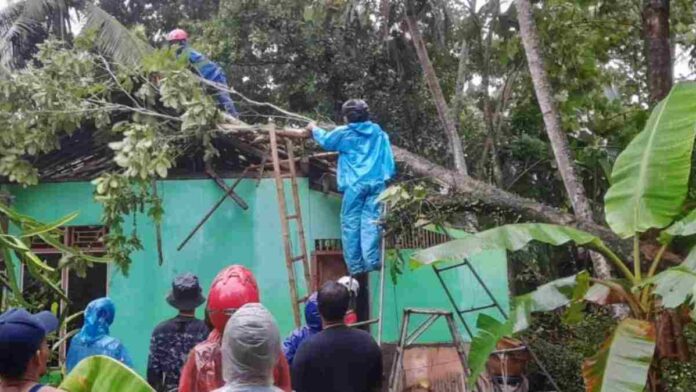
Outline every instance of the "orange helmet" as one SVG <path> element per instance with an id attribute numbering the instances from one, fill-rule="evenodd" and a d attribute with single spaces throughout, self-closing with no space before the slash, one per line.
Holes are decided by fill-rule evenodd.
<path id="1" fill-rule="evenodd" d="M 186 31 L 178 28 L 173 30 L 167 34 L 166 39 L 168 42 L 177 41 L 181 41 L 186 40 L 188 39 L 188 35 Z"/>
<path id="2" fill-rule="evenodd" d="M 248 303 L 255 303 L 260 302 L 257 283 L 251 271 L 245 267 L 240 265 L 233 265 L 221 271 L 212 282 L 208 297 L 207 307 L 210 320 L 214 327 L 220 332 L 224 331 L 225 326 L 231 315 L 239 308 Z"/>

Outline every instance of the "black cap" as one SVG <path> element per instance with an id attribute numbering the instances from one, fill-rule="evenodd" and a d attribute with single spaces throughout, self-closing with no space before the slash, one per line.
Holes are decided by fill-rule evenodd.
<path id="1" fill-rule="evenodd" d="M 205 302 L 205 298 L 202 294 L 202 290 L 200 286 L 198 278 L 194 275 L 190 273 L 183 273 L 175 278 L 172 284 L 172 290 L 167 297 L 167 302 L 173 307 L 180 310 L 194 310 Z"/>

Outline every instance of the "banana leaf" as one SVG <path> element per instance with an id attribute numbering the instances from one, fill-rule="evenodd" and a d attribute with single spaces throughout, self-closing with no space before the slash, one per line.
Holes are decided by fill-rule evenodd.
<path id="1" fill-rule="evenodd" d="M 605 196 L 605 210 L 607 222 L 613 231 L 624 239 L 652 228 L 663 228 L 669 225 L 680 212 L 687 194 L 696 127 L 696 83 L 689 82 L 676 84 L 667 97 L 655 107 L 644 129 L 617 158 L 611 177 L 611 186 Z"/>
<path id="2" fill-rule="evenodd" d="M 135 372 L 118 361 L 106 356 L 93 356 L 82 360 L 64 380 L 58 388 L 67 392 L 155 392 L 144 379 L 143 379 Z"/>
<path id="3" fill-rule="evenodd" d="M 416 252 L 412 256 L 413 266 L 433 264 L 437 262 L 461 260 L 489 250 L 501 250 L 516 251 L 521 249 L 533 241 L 537 241 L 552 245 L 561 245 L 572 241 L 578 245 L 584 245 L 602 251 L 607 250 L 601 239 L 589 233 L 569 227 L 549 224 L 526 223 L 505 225 L 481 232 L 469 235 L 465 238 L 455 240 Z"/>
<path id="4" fill-rule="evenodd" d="M 597 353 L 583 362 L 582 372 L 587 392 L 644 392 L 649 369 L 651 365 L 656 343 L 656 332 L 654 324 L 647 321 L 632 319 L 623 319 Z"/>
<path id="5" fill-rule="evenodd" d="M 513 310 L 507 321 L 501 322 L 485 314 L 480 314 L 477 320 L 477 335 L 473 337 L 469 353 L 469 360 L 470 374 L 468 378 L 469 385 L 473 385 L 483 370 L 490 355 L 495 349 L 497 343 L 501 338 L 527 329 L 531 322 L 531 316 L 533 312 L 551 311 L 567 305 L 576 300 L 580 302 L 589 284 L 589 274 L 584 271 L 579 274 L 556 280 L 543 285 L 531 292 L 514 298 L 513 303 Z"/>
<path id="6" fill-rule="evenodd" d="M 696 209 L 693 209 L 687 216 L 671 225 L 670 227 L 660 233 L 660 241 L 664 244 L 670 242 L 673 237 L 682 236 L 688 236 L 696 234 Z"/>
<path id="7" fill-rule="evenodd" d="M 39 234 L 48 233 L 58 229 L 73 220 L 78 216 L 78 212 L 73 212 L 53 222 L 43 225 L 39 225 L 35 227 L 32 227 L 29 231 L 25 231 L 20 237 L 25 238 L 36 236 Z"/>
<path id="8" fill-rule="evenodd" d="M 690 252 L 685 261 L 681 264 L 663 271 L 644 282 L 645 285 L 654 285 L 653 293 L 661 297 L 662 305 L 667 308 L 677 308 L 689 299 L 691 307 L 696 309 L 696 299 L 694 295 L 696 287 L 696 246 Z"/>
<path id="9" fill-rule="evenodd" d="M 504 337 L 512 334 L 512 321 L 501 322 L 490 316 L 482 313 L 477 317 L 477 335 L 473 337 L 470 348 L 468 360 L 470 373 L 468 377 L 468 383 L 471 388 L 474 385 L 483 371 L 490 356 L 495 350 L 497 342 Z"/>

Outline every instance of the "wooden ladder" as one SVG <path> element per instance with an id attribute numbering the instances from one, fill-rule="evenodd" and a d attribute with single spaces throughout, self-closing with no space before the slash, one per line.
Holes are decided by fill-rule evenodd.
<path id="1" fill-rule="evenodd" d="M 280 161 L 278 146 L 278 137 L 274 128 L 270 128 L 270 135 L 271 155 L 276 186 L 285 257 L 293 314 L 296 327 L 301 327 L 301 319 L 300 304 L 306 301 L 310 292 L 310 273 L 308 252 L 305 237 L 297 180 L 293 144 L 290 138 L 286 138 L 287 160 Z M 295 268 L 296 262 L 301 262 L 306 288 L 307 295 L 299 298 Z M 285 177 L 290 179 L 294 210 L 292 214 L 288 213 L 284 182 Z M 296 255 L 293 252 L 293 246 L 290 234 L 290 223 L 295 220 L 300 254 Z M 281 165 L 287 164 L 288 172 L 284 174 Z"/>

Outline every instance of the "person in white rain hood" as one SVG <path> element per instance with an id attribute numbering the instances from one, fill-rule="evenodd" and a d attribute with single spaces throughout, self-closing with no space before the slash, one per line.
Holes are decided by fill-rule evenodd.
<path id="1" fill-rule="evenodd" d="M 214 392 L 281 392 L 283 391 L 273 386 L 273 371 L 281 351 L 281 345 L 279 331 L 275 320 L 271 313 L 262 305 L 258 303 L 250 303 L 243 306 L 232 315 L 225 328 L 222 343 L 222 366 L 225 385 Z"/>

